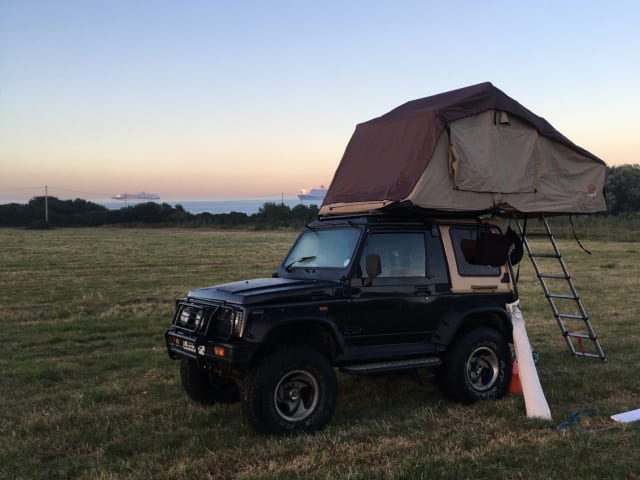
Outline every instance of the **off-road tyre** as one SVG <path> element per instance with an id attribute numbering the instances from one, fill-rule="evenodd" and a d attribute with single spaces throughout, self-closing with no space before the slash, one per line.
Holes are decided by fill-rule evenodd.
<path id="1" fill-rule="evenodd" d="M 279 435 L 316 432 L 321 429 L 329 422 L 335 411 L 338 393 L 338 385 L 335 372 L 326 357 L 314 349 L 306 346 L 294 346 L 278 350 L 261 359 L 257 366 L 246 374 L 244 380 L 241 398 L 242 413 L 250 425 L 259 433 Z"/>
<path id="2" fill-rule="evenodd" d="M 479 327 L 468 332 L 456 341 L 445 355 L 443 365 L 438 372 L 438 383 L 443 393 L 451 400 L 467 404 L 480 400 L 499 399 L 507 393 L 512 374 L 512 366 L 511 351 L 507 341 L 501 333 L 494 328 L 486 327 Z"/>
<path id="3" fill-rule="evenodd" d="M 218 403 L 234 403 L 239 401 L 240 397 L 239 389 L 237 384 L 233 379 L 221 377 L 217 374 L 200 369 L 194 361 L 182 359 L 180 365 L 180 376 L 182 385 L 187 394 L 192 400 L 205 405 L 210 405 Z"/>

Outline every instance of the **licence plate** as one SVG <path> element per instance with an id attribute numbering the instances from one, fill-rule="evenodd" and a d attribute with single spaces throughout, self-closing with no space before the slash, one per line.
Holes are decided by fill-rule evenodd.
<path id="1" fill-rule="evenodd" d="M 190 341 L 184 340 L 183 339 L 182 345 L 183 349 L 190 352 L 195 353 L 196 353 L 196 348 L 194 343 Z"/>

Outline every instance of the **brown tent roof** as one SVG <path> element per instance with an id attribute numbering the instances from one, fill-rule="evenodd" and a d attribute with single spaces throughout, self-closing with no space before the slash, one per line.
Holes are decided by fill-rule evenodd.
<path id="1" fill-rule="evenodd" d="M 551 126 L 547 121 L 533 113 L 488 82 L 408 102 L 381 116 L 358 125 L 346 149 L 324 201 L 323 206 L 379 202 L 386 204 L 407 201 L 430 163 L 443 132 L 448 134 L 449 124 L 486 112 L 503 112 L 518 119 L 554 144 L 566 147 L 582 159 L 604 167 L 604 162 L 592 154 L 576 145 Z M 504 168 L 509 168 L 510 159 L 500 158 Z M 455 210 L 457 205 L 451 205 L 451 209 Z M 328 209 L 324 207 L 324 213 L 329 213 Z"/>

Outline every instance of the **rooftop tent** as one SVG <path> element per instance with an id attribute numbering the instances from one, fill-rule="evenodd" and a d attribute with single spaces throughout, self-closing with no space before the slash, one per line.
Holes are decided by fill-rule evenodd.
<path id="1" fill-rule="evenodd" d="M 547 123 L 488 82 L 408 102 L 382 116 L 358 125 L 346 149 L 320 210 L 321 214 L 355 213 L 394 207 L 417 207 L 434 211 L 515 213 L 519 215 L 538 214 L 575 214 L 592 213 L 606 210 L 603 192 L 606 167 L 602 160 L 572 142 Z"/>

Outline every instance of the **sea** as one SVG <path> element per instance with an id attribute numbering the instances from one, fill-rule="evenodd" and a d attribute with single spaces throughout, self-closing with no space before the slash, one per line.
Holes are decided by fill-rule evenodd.
<path id="1" fill-rule="evenodd" d="M 194 215 L 204 213 L 218 214 L 235 212 L 244 213 L 250 215 L 258 212 L 263 205 L 268 202 L 287 205 L 292 208 L 301 203 L 308 206 L 313 203 L 318 204 L 318 202 L 302 202 L 296 197 L 274 197 L 274 198 L 230 199 L 190 200 L 182 200 L 178 199 L 166 200 L 153 200 L 157 203 L 166 203 L 174 207 L 179 204 L 188 212 Z M 125 201 L 95 201 L 95 202 L 115 211 L 126 206 L 132 206 L 138 203 L 144 202 L 144 200 L 133 201 L 129 200 Z"/>
<path id="2" fill-rule="evenodd" d="M 162 199 L 152 201 L 159 204 L 166 203 L 174 207 L 179 204 L 188 212 L 194 215 L 207 212 L 213 214 L 237 212 L 249 215 L 257 213 L 266 202 L 286 205 L 292 208 L 300 204 L 308 205 L 315 204 L 320 206 L 321 201 L 302 201 L 296 196 L 274 196 L 273 197 L 245 198 L 190 199 Z M 114 200 L 109 197 L 94 198 L 88 197 L 85 200 L 102 205 L 112 210 L 117 210 L 124 207 L 150 201 L 129 199 L 125 200 Z M 12 203 L 25 204 L 29 202 L 30 197 L 16 198 L 0 199 L 0 205 Z M 78 197 L 55 196 L 62 200 L 70 200 Z"/>

